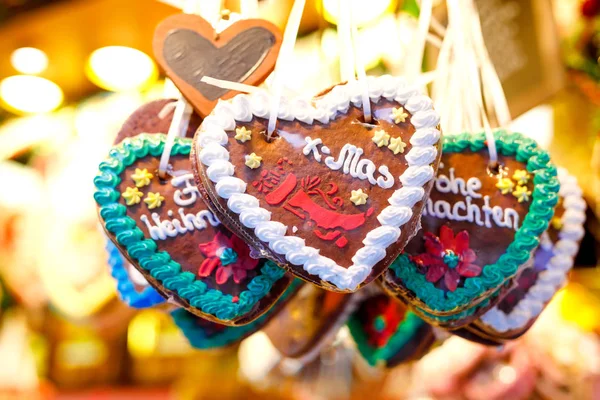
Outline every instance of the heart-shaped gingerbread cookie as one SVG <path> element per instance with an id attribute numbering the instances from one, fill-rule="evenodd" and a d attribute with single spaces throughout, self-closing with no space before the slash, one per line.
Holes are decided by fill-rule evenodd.
<path id="1" fill-rule="evenodd" d="M 204 350 L 219 348 L 233 345 L 241 341 L 245 338 L 258 331 L 263 327 L 286 306 L 288 302 L 297 292 L 302 286 L 302 280 L 295 279 L 274 305 L 260 317 L 254 321 L 243 326 L 229 326 L 223 325 L 200 318 L 190 313 L 183 309 L 174 310 L 171 314 L 175 323 L 194 348 Z"/>
<path id="2" fill-rule="evenodd" d="M 100 164 L 99 173 L 95 179 L 96 190 L 94 197 L 98 205 L 102 224 L 110 238 L 127 258 L 159 292 L 171 296 L 190 312 L 213 321 L 230 325 L 242 325 L 255 319 L 272 306 L 293 279 L 269 260 L 254 258 L 250 248 L 239 238 L 226 229 L 206 207 L 195 186 L 189 159 L 191 139 L 177 138 L 171 152 L 168 180 L 160 180 L 157 173 L 159 161 L 165 145 L 166 136 L 162 134 L 143 134 L 125 140 L 110 151 L 108 159 Z"/>
<path id="3" fill-rule="evenodd" d="M 432 328 L 400 302 L 382 293 L 377 293 L 367 298 L 360 303 L 357 310 L 349 317 L 348 326 L 359 351 L 371 366 L 383 366 L 390 368 L 410 360 L 418 359 L 428 351 L 435 341 L 435 336 Z"/>
<path id="4" fill-rule="evenodd" d="M 224 223 L 269 258 L 299 277 L 333 291 L 354 291 L 376 278 L 394 260 L 417 229 L 424 201 L 428 195 L 440 156 L 439 116 L 433 109 L 431 100 L 399 77 L 369 77 L 368 84 L 373 120 L 365 124 L 361 106 L 362 86 L 356 81 L 338 85 L 312 103 L 303 100 L 285 101 L 280 105 L 276 132 L 269 142 L 265 134 L 270 107 L 270 96 L 263 92 L 250 95 L 239 95 L 230 101 L 219 103 L 211 115 L 206 118 L 196 135 L 192 161 L 203 195 Z"/>
<path id="5" fill-rule="evenodd" d="M 576 178 L 570 175 L 565 169 L 558 168 L 558 179 L 560 183 L 559 200 L 555 214 L 546 233 L 542 237 L 541 246 L 536 250 L 533 268 L 524 271 L 518 279 L 518 286 L 514 289 L 496 306 L 487 312 L 478 320 L 474 323 L 486 336 L 501 342 L 519 337 L 529 329 L 555 293 L 563 285 L 574 262 L 574 258 L 579 248 L 579 244 L 584 234 L 584 228 L 586 203 L 582 197 L 582 191 L 577 182 Z"/>
<path id="6" fill-rule="evenodd" d="M 557 202 L 559 185 L 556 175 L 556 168 L 550 164 L 548 154 L 537 147 L 536 142 L 519 134 L 511 134 L 501 131 L 494 134 L 498 151 L 499 171 L 490 171 L 485 134 L 463 134 L 444 138 L 444 150 L 439 172 L 423 213 L 422 230 L 406 247 L 404 252 L 392 265 L 382 279 L 385 288 L 414 306 L 416 311 L 428 321 L 443 326 L 457 328 L 468 323 L 496 303 L 509 290 L 511 282 L 524 268 L 532 263 L 532 256 L 539 243 L 539 237 L 547 228 Z"/>
<path id="7" fill-rule="evenodd" d="M 219 99 L 232 98 L 237 92 L 210 85 L 201 81 L 204 76 L 251 85 L 257 85 L 266 79 L 275 66 L 282 39 L 281 34 L 277 27 L 266 20 L 250 19 L 235 22 L 219 34 L 205 19 L 195 15 L 178 14 L 167 18 L 158 25 L 155 32 L 153 44 L 155 58 L 181 92 L 202 117 L 210 113 Z"/>

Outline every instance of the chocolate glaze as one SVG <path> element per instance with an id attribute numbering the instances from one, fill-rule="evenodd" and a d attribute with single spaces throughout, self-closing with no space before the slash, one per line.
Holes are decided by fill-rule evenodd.
<path id="1" fill-rule="evenodd" d="M 140 189 L 144 194 L 159 192 L 165 199 L 160 207 L 151 211 L 143 201 L 136 205 L 127 206 L 128 216 L 134 219 L 138 228 L 144 233 L 145 237 L 150 238 L 150 233 L 145 223 L 140 220 L 141 215 L 146 215 L 152 223 L 151 214 L 155 213 L 159 214 L 161 220 L 180 219 L 178 212 L 179 208 L 183 209 L 185 214 L 191 213 L 195 214 L 207 209 L 200 196 L 193 205 L 182 207 L 175 204 L 173 200 L 174 193 L 178 188 L 171 185 L 170 180 L 164 181 L 160 180 L 157 173 L 159 161 L 158 157 L 148 156 L 138 160 L 124 171 L 121 175 L 121 183 L 116 187 L 122 194 L 127 187 L 135 186 L 131 175 L 135 173 L 135 168 L 146 169 L 155 175 L 150 184 Z M 214 227 L 207 221 L 206 229 L 189 231 L 173 238 L 169 237 L 164 240 L 155 240 L 159 251 L 167 251 L 173 259 L 181 265 L 182 270 L 197 274 L 200 266 L 206 257 L 200 252 L 198 244 L 210 242 L 218 232 L 229 237 L 233 234 L 221 224 Z M 163 294 L 173 297 L 192 313 L 210 320 L 230 325 L 241 325 L 248 323 L 257 318 L 271 306 L 289 285 L 292 279 L 288 274 L 276 282 L 270 293 L 258 302 L 251 312 L 233 321 L 222 321 L 191 306 L 174 292 L 168 290 L 135 262 L 130 259 L 128 260 L 142 273 L 149 283 Z M 216 268 L 209 277 L 196 277 L 212 289 L 217 289 L 226 294 L 237 296 L 247 288 L 247 284 L 257 275 L 266 260 L 262 258 L 254 269 L 247 271 L 247 276 L 237 285 L 231 276 L 224 284 L 218 284 L 215 280 Z M 173 167 L 174 174 L 179 175 L 186 172 L 191 173 L 190 163 L 188 157 L 178 155 L 170 157 L 170 163 Z M 117 243 L 114 235 L 107 232 L 122 253 L 129 258 L 125 249 Z M 173 217 L 168 216 L 168 210 L 173 210 Z M 119 202 L 125 205 L 124 199 L 120 197 Z"/>
<path id="2" fill-rule="evenodd" d="M 220 47 L 216 47 L 212 41 L 189 29 L 177 29 L 170 31 L 165 39 L 163 52 L 165 60 L 177 75 L 191 85 L 210 101 L 216 100 L 229 91 L 200 81 L 205 76 L 236 82 L 243 82 L 255 71 L 276 43 L 275 34 L 263 27 L 253 27 L 237 34 L 227 43 Z"/>
<path id="3" fill-rule="evenodd" d="M 362 242 L 368 232 L 380 226 L 377 216 L 389 204 L 388 199 L 401 185 L 398 177 L 409 167 L 404 157 L 411 149 L 410 139 L 415 130 L 410 121 L 410 114 L 404 123 L 394 124 L 384 119 L 392 108 L 402 106 L 396 102 L 382 99 L 377 103 L 371 103 L 373 118 L 371 125 L 363 123 L 363 109 L 351 106 L 347 113 L 326 124 L 315 121 L 312 125 L 296 121 L 278 120 L 276 131 L 269 143 L 266 137 L 267 120 L 256 117 L 246 123 L 237 122 L 237 128 L 244 127 L 252 132 L 252 139 L 242 144 L 234 139 L 235 131 L 228 131 L 230 160 L 235 165 L 235 175 L 248 183 L 246 192 L 258 198 L 261 206 L 271 212 L 271 220 L 280 222 L 288 226 L 287 235 L 295 235 L 305 239 L 306 245 L 320 249 L 320 254 L 330 258 L 346 268 L 352 264 L 351 259 L 359 248 L 364 246 Z M 370 159 L 378 167 L 385 164 L 395 179 L 394 187 L 386 189 L 370 184 L 368 180 L 361 180 L 328 168 L 324 162 L 326 153 L 319 164 L 312 155 L 306 156 L 301 152 L 309 135 L 312 139 L 321 138 L 325 146 L 329 147 L 331 156 L 337 160 L 341 148 L 347 143 L 364 149 L 361 159 Z M 200 189 L 209 205 L 226 225 L 254 246 L 263 250 L 264 254 L 299 277 L 333 291 L 340 291 L 340 289 L 309 274 L 300 266 L 288 264 L 284 257 L 271 251 L 268 246 L 257 239 L 252 230 L 242 226 L 236 215 L 227 208 L 227 203 L 214 192 L 214 185 L 205 174 L 205 166 L 197 161 L 197 155 L 191 154 L 192 163 Z M 312 206 L 340 213 L 339 219 L 351 214 L 367 214 L 363 225 L 350 230 L 338 229 L 342 233 L 333 240 L 323 240 L 313 231 L 318 228 L 321 234 L 333 234 L 336 229 L 320 229 L 314 219 L 297 207 L 293 206 L 295 213 L 281 207 L 289 203 L 303 191 L 306 195 L 300 202 L 307 200 Z M 286 177 L 293 174 L 298 183 L 283 202 L 275 205 L 269 204 L 266 199 L 269 194 L 261 192 L 258 183 L 265 171 L 277 171 L 279 162 L 284 156 L 290 162 L 282 161 L 284 175 L 270 193 L 282 186 Z M 396 243 L 388 247 L 386 257 L 375 265 L 371 273 L 361 286 L 366 285 L 382 273 L 397 256 L 414 233 L 419 223 L 423 201 L 413 206 L 413 216 L 401 229 L 401 236 Z M 407 145 L 403 153 L 395 155 L 386 146 L 379 148 L 372 140 L 374 132 L 382 128 L 392 137 L 401 137 Z M 364 190 L 369 196 L 366 205 L 355 206 L 350 200 L 351 190 Z M 245 165 L 245 156 L 254 153 L 262 157 L 261 168 L 251 169 Z M 319 181 L 314 187 L 302 182 L 302 178 Z M 343 236 L 347 242 L 343 247 L 336 245 L 336 240 Z M 340 206 L 334 203 L 336 196 L 344 203 Z M 427 194 L 431 187 L 432 181 L 424 186 Z M 376 179 L 380 173 L 375 172 Z M 323 194 L 317 193 L 318 188 Z"/>
<path id="4" fill-rule="evenodd" d="M 173 112 L 171 112 L 164 118 L 160 119 L 159 114 L 164 107 L 171 103 L 175 103 L 176 99 L 160 99 L 144 104 L 131 114 L 125 122 L 116 137 L 114 143 L 117 144 L 127 137 L 132 137 L 144 133 L 162 133 L 167 134 L 173 117 Z M 191 116 L 187 131 L 185 136 L 191 138 L 202 122 L 202 118 L 195 112 Z"/>
<path id="5" fill-rule="evenodd" d="M 340 319 L 349 305 L 352 295 L 325 291 L 313 286 L 305 286 L 289 303 L 287 307 L 278 314 L 264 330 L 273 344 L 285 357 L 296 358 L 303 356 L 324 343 L 323 338 L 328 337 L 332 329 L 339 328 Z"/>
<path id="6" fill-rule="evenodd" d="M 421 220 L 422 228 L 406 246 L 404 252 L 410 255 L 415 256 L 426 252 L 424 236 L 425 232 L 431 232 L 438 237 L 442 224 L 451 227 L 455 235 L 461 231 L 466 230 L 469 234 L 469 247 L 475 251 L 477 258 L 475 263 L 481 267 L 495 263 L 513 241 L 516 232 L 513 228 L 500 227 L 491 219 L 491 228 L 478 226 L 474 222 L 464 221 L 451 221 L 445 218 L 441 219 L 428 214 L 423 216 Z M 503 195 L 496 186 L 497 177 L 488 172 L 489 157 L 487 151 L 480 152 L 450 153 L 443 154 L 438 173 L 450 176 L 449 168 L 454 167 L 454 178 L 462 178 L 466 181 L 471 177 L 476 177 L 481 180 L 482 188 L 477 191 L 483 198 L 472 199 L 472 204 L 477 204 L 481 210 L 482 220 L 484 220 L 484 214 L 480 207 L 484 205 L 483 195 L 490 195 L 490 207 L 499 206 L 504 210 L 509 207 L 513 209 L 519 214 L 519 227 L 521 226 L 530 206 L 531 200 L 521 203 L 510 193 Z M 393 271 L 389 270 L 385 273 L 384 287 L 393 293 L 400 293 L 408 299 L 410 303 L 436 315 L 451 315 L 471 307 L 488 297 L 492 290 L 484 293 L 469 304 L 449 312 L 439 312 L 432 310 L 403 285 L 402 281 L 397 277 Z M 434 186 L 429 196 L 434 205 L 439 200 L 445 200 L 452 205 L 459 201 L 465 201 L 465 197 L 460 194 L 448 193 L 440 193 Z M 516 169 L 525 169 L 526 165 L 513 158 L 498 155 L 499 162 L 503 167 L 507 177 L 511 177 Z M 527 184 L 528 190 L 533 191 L 533 182 L 534 174 L 530 174 L 530 178 Z M 443 279 L 440 279 L 435 286 L 444 290 Z M 465 278 L 461 278 L 459 287 L 463 285 Z M 461 216 L 466 211 L 461 210 Z"/>

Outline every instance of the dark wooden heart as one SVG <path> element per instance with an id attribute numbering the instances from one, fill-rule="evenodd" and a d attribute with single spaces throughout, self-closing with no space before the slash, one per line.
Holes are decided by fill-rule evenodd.
<path id="1" fill-rule="evenodd" d="M 431 100 L 399 78 L 386 76 L 368 79 L 373 117 L 371 123 L 364 123 L 362 107 L 356 105 L 361 99 L 361 86 L 356 82 L 338 85 L 323 96 L 315 99 L 315 106 L 301 100 L 284 100 L 274 136 L 270 142 L 265 137 L 270 99 L 265 93 L 237 96 L 229 102 L 220 102 L 211 116 L 206 117 L 195 138 L 195 153 L 191 157 L 204 197 L 225 224 L 271 259 L 297 276 L 333 291 L 352 292 L 379 276 L 397 256 L 417 229 L 423 204 L 428 195 L 440 155 L 439 117 L 433 109 Z M 253 165 L 253 154 L 263 160 Z"/>
<path id="2" fill-rule="evenodd" d="M 467 324 L 496 304 L 509 290 L 513 280 L 526 268 L 533 264 L 532 255 L 539 243 L 539 237 L 547 228 L 557 202 L 559 185 L 556 176 L 556 168 L 550 164 L 548 154 L 537 147 L 534 141 L 519 134 L 495 132 L 501 173 L 488 170 L 489 158 L 484 135 L 463 134 L 444 138 L 444 152 L 434 187 L 426 204 L 422 219 L 422 229 L 411 241 L 383 277 L 384 287 L 411 304 L 427 321 L 438 325 L 458 328 Z M 526 174 L 522 181 L 518 180 L 519 174 Z M 527 198 L 519 196 L 523 192 L 528 193 Z"/>
<path id="3" fill-rule="evenodd" d="M 250 248 L 240 239 L 223 226 L 207 208 L 195 187 L 189 159 L 191 139 L 176 138 L 171 154 L 169 178 L 164 180 L 159 179 L 157 170 L 166 139 L 165 134 L 143 134 L 125 140 L 110 150 L 108 159 L 100 164 L 98 176 L 94 180 L 96 190 L 94 197 L 98 205 L 101 222 L 109 237 L 128 260 L 159 292 L 168 296 L 194 314 L 218 323 L 230 325 L 243 325 L 257 318 L 272 306 L 293 279 L 273 263 L 264 259 L 256 259 Z M 163 197 L 159 204 L 148 201 L 157 193 Z M 125 193 L 140 191 L 134 202 Z M 147 179 L 138 181 L 140 171 L 148 173 Z"/>
<path id="4" fill-rule="evenodd" d="M 345 323 L 351 311 L 355 308 L 358 298 L 356 294 L 350 294 L 336 293 L 322 290 L 313 285 L 305 285 L 281 312 L 263 329 L 275 347 L 280 353 L 289 358 L 301 358 L 303 363 L 308 363 L 320 354 L 321 349 L 332 341 L 338 331 Z"/>
<path id="5" fill-rule="evenodd" d="M 219 98 L 228 99 L 237 93 L 201 82 L 204 76 L 251 85 L 256 85 L 262 82 L 274 68 L 282 38 L 276 26 L 265 20 L 252 19 L 237 21 L 218 35 L 207 21 L 197 15 L 173 15 L 161 22 L 156 29 L 154 39 L 154 51 L 156 59 L 182 93 L 202 117 L 210 113 Z"/>

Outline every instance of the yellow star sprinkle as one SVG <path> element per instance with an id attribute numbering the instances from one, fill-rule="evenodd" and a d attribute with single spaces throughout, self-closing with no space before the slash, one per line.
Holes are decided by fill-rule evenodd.
<path id="1" fill-rule="evenodd" d="M 143 193 L 136 187 L 127 187 L 124 193 L 122 193 L 122 197 L 126 200 L 126 205 L 130 206 L 133 205 L 140 203 Z"/>
<path id="2" fill-rule="evenodd" d="M 251 134 L 252 134 L 251 130 L 246 129 L 246 127 L 236 128 L 236 134 L 233 138 L 243 143 L 251 139 Z"/>
<path id="3" fill-rule="evenodd" d="M 530 177 L 526 170 L 516 170 L 513 175 L 512 179 L 516 181 L 519 185 L 525 185 L 528 181 Z"/>
<path id="4" fill-rule="evenodd" d="M 500 189 L 502 194 L 506 194 L 510 193 L 513 189 L 514 187 L 514 183 L 508 178 L 501 178 L 496 185 L 497 188 Z"/>
<path id="5" fill-rule="evenodd" d="M 390 136 L 391 135 L 387 134 L 384 130 L 376 130 L 374 134 L 372 141 L 379 147 L 387 146 L 389 144 Z"/>
<path id="6" fill-rule="evenodd" d="M 360 205 L 364 205 L 369 197 L 367 193 L 364 193 L 362 189 L 357 189 L 359 190 L 352 190 L 351 193 L 350 201 L 354 203 L 356 206 Z"/>
<path id="7" fill-rule="evenodd" d="M 401 122 L 405 122 L 407 117 L 408 117 L 408 113 L 406 113 L 403 107 L 398 107 L 400 108 L 393 108 L 391 114 L 393 120 L 397 125 Z"/>
<path id="8" fill-rule="evenodd" d="M 263 158 L 259 156 L 254 153 L 249 154 L 251 155 L 246 155 L 245 158 L 245 165 L 250 168 L 253 169 L 260 167 L 262 159 Z"/>
<path id="9" fill-rule="evenodd" d="M 158 192 L 155 193 L 149 192 L 144 200 L 145 203 L 147 204 L 149 209 L 154 209 L 160 207 L 165 198 Z"/>
<path id="10" fill-rule="evenodd" d="M 555 216 L 551 219 L 550 223 L 553 228 L 557 230 L 561 230 L 563 226 L 563 224 L 561 218 Z"/>
<path id="11" fill-rule="evenodd" d="M 390 143 L 388 147 L 395 155 L 399 153 L 403 153 L 407 145 L 405 142 L 403 142 L 401 137 L 394 137 L 396 138 L 391 138 Z"/>
<path id="12" fill-rule="evenodd" d="M 528 201 L 532 191 L 528 191 L 527 187 L 525 186 L 517 186 L 517 188 L 512 193 L 518 200 L 519 204 L 520 203 L 524 201 Z"/>
<path id="13" fill-rule="evenodd" d="M 147 171 L 149 170 L 145 169 L 142 169 L 136 168 L 134 173 L 131 177 L 134 181 L 136 186 L 139 188 L 150 184 L 150 180 L 153 178 L 153 174 Z"/>

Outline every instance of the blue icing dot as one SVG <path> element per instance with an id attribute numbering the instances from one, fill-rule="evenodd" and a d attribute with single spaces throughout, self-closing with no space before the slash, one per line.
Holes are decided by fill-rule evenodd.
<path id="1" fill-rule="evenodd" d="M 231 248 L 225 248 L 221 254 L 220 257 L 221 262 L 223 266 L 226 266 L 234 263 L 237 261 L 238 257 L 237 253 Z"/>
<path id="2" fill-rule="evenodd" d="M 459 256 L 457 255 L 452 251 L 447 251 L 443 258 L 444 263 L 450 268 L 454 268 L 458 265 L 459 261 Z"/>
<path id="3" fill-rule="evenodd" d="M 380 332 L 384 330 L 386 326 L 386 324 L 385 320 L 383 316 L 378 316 L 374 321 L 374 327 L 376 331 Z"/>

